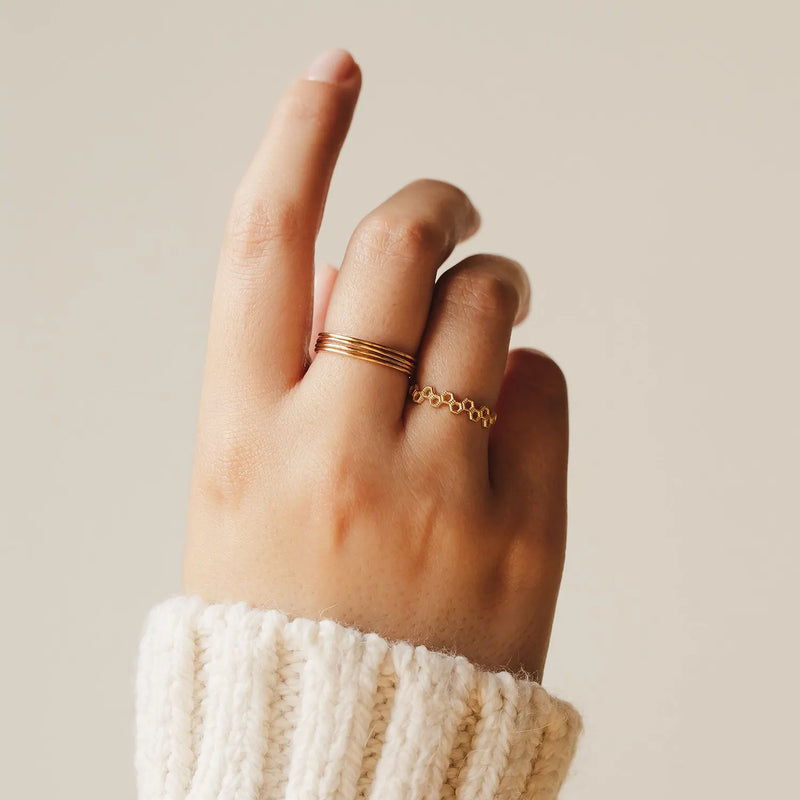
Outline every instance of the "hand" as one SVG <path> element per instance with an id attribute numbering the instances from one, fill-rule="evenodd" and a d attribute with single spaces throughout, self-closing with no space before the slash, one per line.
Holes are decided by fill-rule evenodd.
<path id="1" fill-rule="evenodd" d="M 461 654 L 487 669 L 524 670 L 541 681 L 562 570 L 566 535 L 567 404 L 564 376 L 553 361 L 533 349 L 508 352 L 511 329 L 527 313 L 530 286 L 518 263 L 496 255 L 471 255 L 436 280 L 437 271 L 457 244 L 476 231 L 480 218 L 467 196 L 453 185 L 433 180 L 414 181 L 364 217 L 352 235 L 336 282 L 326 280 L 315 313 L 325 330 L 359 337 L 418 355 L 417 380 L 497 410 L 497 421 L 489 430 L 465 417 L 408 401 L 406 376 L 399 371 L 326 351 L 310 360 L 315 242 L 331 175 L 359 94 L 362 73 L 348 53 L 333 50 L 287 90 L 234 197 L 225 230 L 213 302 L 191 490 L 183 587 L 210 602 L 239 601 L 313 619 L 327 617 L 361 630 Z"/>

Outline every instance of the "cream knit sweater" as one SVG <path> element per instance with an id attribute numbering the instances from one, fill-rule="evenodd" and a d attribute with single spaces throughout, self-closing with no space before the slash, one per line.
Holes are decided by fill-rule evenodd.
<path id="1" fill-rule="evenodd" d="M 362 632 L 327 619 L 290 618 L 281 611 L 253 609 L 242 603 L 207 605 L 200 598 L 183 596 L 169 600 L 150 611 L 140 647 L 137 680 L 137 769 L 140 800 L 446 800 L 506 800 L 555 798 L 566 774 L 581 728 L 581 718 L 572 706 L 549 695 L 539 684 L 504 672 L 485 672 L 465 658 Z"/>

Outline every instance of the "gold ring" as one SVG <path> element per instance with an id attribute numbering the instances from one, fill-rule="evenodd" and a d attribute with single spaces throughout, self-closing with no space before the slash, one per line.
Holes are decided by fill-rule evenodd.
<path id="1" fill-rule="evenodd" d="M 477 407 L 473 400 L 467 397 L 462 400 L 456 400 L 452 392 L 448 391 L 439 393 L 431 386 L 425 386 L 420 388 L 418 384 L 412 384 L 409 388 L 409 396 L 414 403 L 421 404 L 427 400 L 432 407 L 437 408 L 447 406 L 450 412 L 455 415 L 466 413 L 471 421 L 480 423 L 484 428 L 489 428 L 497 420 L 497 413 L 491 411 L 486 405 Z"/>
<path id="2" fill-rule="evenodd" d="M 315 345 L 315 352 L 326 351 L 350 356 L 357 359 L 390 367 L 402 372 L 411 377 L 415 371 L 416 362 L 414 357 L 401 351 L 372 342 L 354 337 L 326 332 L 320 332 L 317 337 Z"/>

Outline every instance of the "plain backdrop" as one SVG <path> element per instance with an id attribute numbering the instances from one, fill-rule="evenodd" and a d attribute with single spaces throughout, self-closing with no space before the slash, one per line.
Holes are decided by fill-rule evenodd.
<path id="1" fill-rule="evenodd" d="M 332 187 L 317 255 L 336 264 L 358 219 L 400 186 L 420 176 L 450 180 L 469 192 L 484 217 L 482 232 L 454 255 L 494 250 L 526 264 L 534 289 L 532 313 L 513 341 L 550 352 L 567 372 L 571 404 L 571 505 L 568 555 L 544 685 L 581 708 L 587 728 L 562 797 L 575 800 L 798 797 L 798 449 L 798 304 L 800 257 L 800 16 L 796 2 L 687 0 L 663 2 L 198 2 L 12 2 L 0 0 L 0 339 L 2 374 L 0 777 L 3 797 L 133 798 L 133 672 L 139 631 L 147 608 L 179 589 L 185 507 L 210 296 L 225 213 L 279 94 L 319 51 L 333 45 L 351 49 L 364 70 L 364 93 Z"/>

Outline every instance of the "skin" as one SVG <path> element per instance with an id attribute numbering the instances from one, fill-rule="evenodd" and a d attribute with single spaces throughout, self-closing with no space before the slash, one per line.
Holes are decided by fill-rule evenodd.
<path id="1" fill-rule="evenodd" d="M 184 590 L 210 602 L 239 601 L 313 619 L 328 618 L 359 629 L 465 656 L 479 666 L 542 678 L 563 566 L 566 540 L 567 396 L 563 373 L 549 357 L 533 349 L 508 350 L 511 330 L 528 312 L 530 289 L 523 267 L 508 257 L 473 254 L 437 278 L 437 272 L 457 244 L 476 232 L 480 218 L 464 191 L 441 181 L 418 180 L 399 190 L 364 218 L 352 235 L 340 271 L 322 266 L 314 296 L 314 248 L 331 176 L 360 92 L 361 72 L 349 54 L 337 50 L 289 87 L 276 109 L 257 152 L 235 192 L 225 227 L 213 300 L 191 488 L 184 568 Z M 400 372 L 333 353 L 312 354 L 312 334 L 321 329 L 357 336 L 417 355 L 417 380 L 496 409 L 498 420 L 488 431 L 465 417 L 407 401 L 407 377 Z"/>

